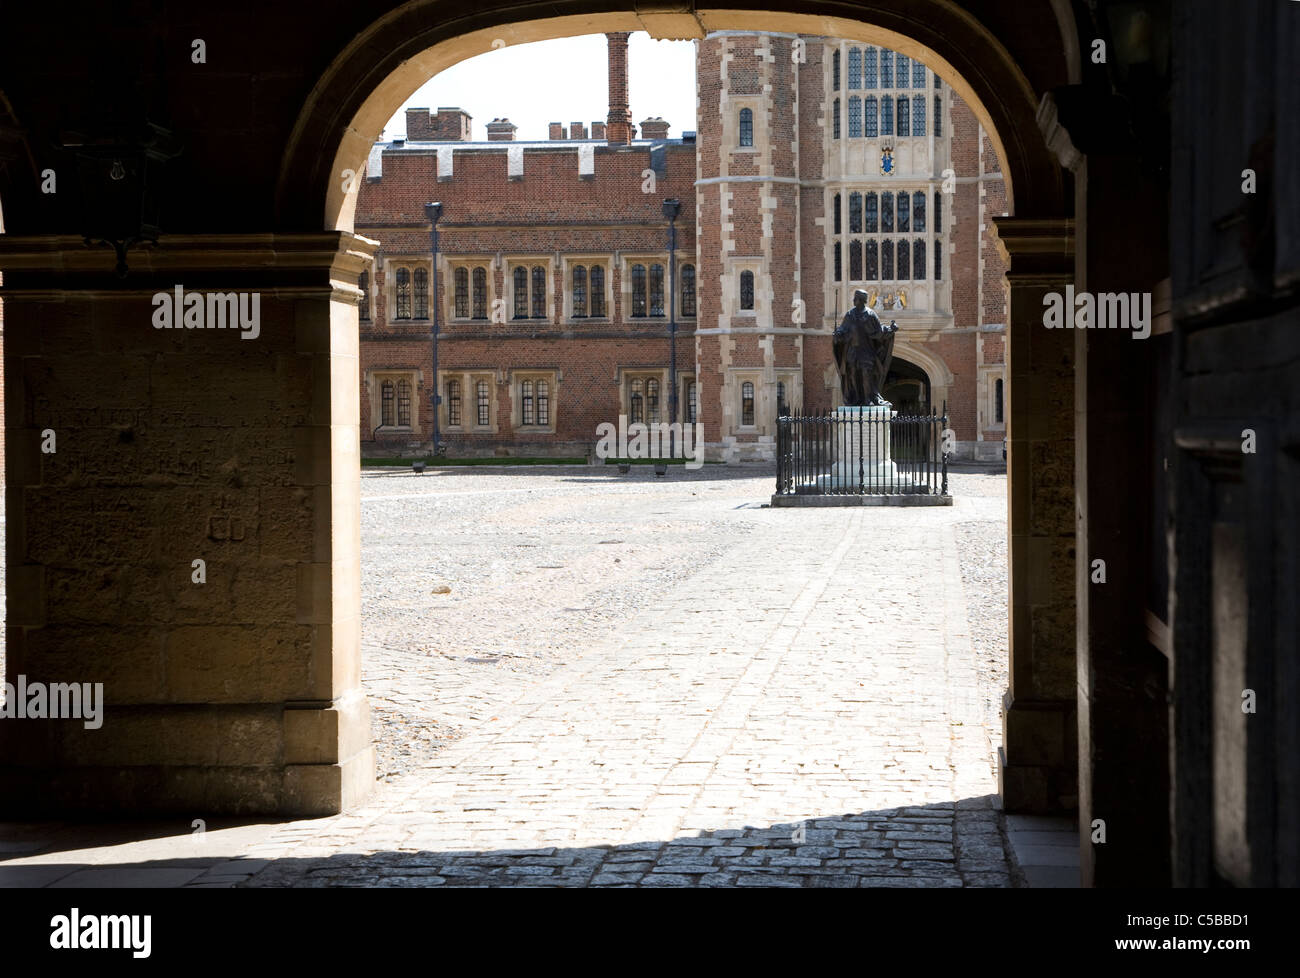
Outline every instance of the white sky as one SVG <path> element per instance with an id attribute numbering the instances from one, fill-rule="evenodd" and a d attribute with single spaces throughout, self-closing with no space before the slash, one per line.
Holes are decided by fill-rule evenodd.
<path id="1" fill-rule="evenodd" d="M 405 109 L 409 106 L 459 106 L 471 115 L 474 140 L 487 140 L 486 124 L 496 117 L 506 117 L 517 126 L 516 140 L 547 140 L 549 122 L 563 122 L 567 134 L 569 123 L 578 120 L 589 129 L 592 120 L 605 121 L 608 108 L 607 41 L 603 33 L 518 45 L 491 51 L 455 65 L 426 82 L 407 100 L 385 129 L 383 139 L 405 136 Z M 659 116 L 670 124 L 669 138 L 679 138 L 684 130 L 695 130 L 695 45 L 689 41 L 654 41 L 644 32 L 635 32 L 629 39 L 629 99 L 633 122 L 638 126 L 646 117 Z"/>

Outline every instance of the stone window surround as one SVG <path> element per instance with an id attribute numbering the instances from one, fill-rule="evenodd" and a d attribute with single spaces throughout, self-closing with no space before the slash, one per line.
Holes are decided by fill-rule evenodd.
<path id="1" fill-rule="evenodd" d="M 493 255 L 464 256 L 459 255 L 452 257 L 440 254 L 439 300 L 442 323 L 479 323 L 493 321 L 493 305 L 496 298 L 494 273 L 497 263 Z M 487 292 L 487 320 L 473 319 L 473 270 L 476 266 L 485 268 Z M 470 317 L 455 317 L 455 269 L 465 267 L 468 273 L 469 303 Z M 507 306 L 507 320 L 512 310 Z"/>
<path id="2" fill-rule="evenodd" d="M 373 368 L 365 371 L 364 381 L 370 404 L 370 435 L 372 436 L 382 428 L 383 432 L 421 433 L 421 394 L 423 381 L 422 370 L 415 368 L 410 369 L 394 368 Z M 411 384 L 411 424 L 407 426 L 394 425 L 390 426 L 381 426 L 382 416 L 382 386 L 385 381 L 393 381 L 395 388 L 398 381 L 405 379 Z"/>
<path id="3" fill-rule="evenodd" d="M 981 365 L 978 369 L 979 397 L 977 401 L 979 405 L 978 431 L 981 436 L 983 431 L 1005 431 L 1008 400 L 1006 390 L 1007 384 L 1005 364 Z M 1003 422 L 996 422 L 996 380 L 1003 380 Z"/>
<path id="4" fill-rule="evenodd" d="M 669 384 L 667 368 L 639 367 L 619 367 L 618 372 L 618 380 L 620 413 L 628 417 L 628 424 L 632 423 L 631 400 L 631 385 L 634 380 L 648 381 L 652 379 L 659 382 L 660 397 L 659 410 L 659 421 L 668 423 L 668 398 Z M 650 422 L 648 402 L 642 423 Z"/>
<path id="5" fill-rule="evenodd" d="M 754 319 L 756 325 L 760 309 L 766 308 L 768 298 L 766 288 L 769 284 L 766 276 L 763 272 L 765 261 L 761 256 L 734 256 L 728 255 L 725 259 L 723 294 L 731 299 L 730 316 L 737 318 Z M 745 271 L 752 271 L 754 276 L 754 309 L 745 310 L 740 308 L 741 273 Z"/>
<path id="6" fill-rule="evenodd" d="M 693 372 L 684 372 L 678 371 L 678 417 L 670 420 L 679 421 L 684 424 L 688 423 L 689 410 L 688 393 L 690 384 L 698 381 Z M 697 387 L 697 422 L 701 421 L 699 408 L 701 403 L 698 385 Z"/>
<path id="7" fill-rule="evenodd" d="M 557 428 L 559 387 L 562 380 L 562 371 L 555 368 L 510 369 L 508 376 L 509 389 L 511 394 L 511 426 L 519 434 L 555 434 Z M 522 394 L 521 385 L 525 380 L 534 382 L 543 381 L 548 384 L 548 423 L 544 425 L 534 424 L 524 425 L 522 421 Z M 534 386 L 534 397 L 536 397 L 536 386 Z"/>
<path id="8" fill-rule="evenodd" d="M 647 323 L 668 322 L 669 277 L 670 273 L 668 251 L 629 254 L 623 253 L 619 255 L 620 267 L 620 292 L 622 320 L 627 323 Z M 646 303 L 647 315 L 632 317 L 632 267 L 637 264 L 646 265 L 647 298 Z M 650 297 L 650 267 L 653 263 L 662 265 L 664 272 L 664 314 L 660 316 L 649 315 L 649 311 L 652 305 Z M 698 267 L 697 269 L 697 297 L 698 293 Z"/>
<path id="9" fill-rule="evenodd" d="M 752 155 L 759 154 L 769 141 L 766 127 L 767 119 L 766 112 L 762 111 L 764 104 L 764 97 L 760 95 L 735 95 L 727 93 L 726 100 L 729 110 L 724 116 L 726 131 L 723 135 L 722 145 L 726 146 L 733 155 Z M 753 122 L 752 130 L 753 142 L 751 146 L 740 146 L 740 117 L 741 109 L 751 109 Z"/>
<path id="10" fill-rule="evenodd" d="M 440 392 L 442 399 L 439 409 L 440 430 L 460 434 L 498 434 L 498 411 L 499 397 L 496 390 L 502 379 L 495 368 L 462 369 L 440 370 L 438 375 Z M 451 380 L 459 380 L 461 384 L 461 425 L 448 424 L 447 383 Z M 477 384 L 479 380 L 486 380 L 489 385 L 489 425 L 481 426 L 477 423 L 478 415 Z"/>
<path id="11" fill-rule="evenodd" d="M 529 322 L 538 323 L 554 321 L 554 256 L 550 254 L 543 256 L 535 255 L 505 255 L 502 262 L 504 270 L 503 285 L 506 323 L 515 322 Z M 515 319 L 514 271 L 518 265 L 527 268 L 529 288 L 528 301 L 529 316 L 524 319 Z M 532 297 L 532 269 L 538 266 L 544 267 L 546 276 L 544 317 L 539 318 L 531 317 Z M 489 320 L 491 317 L 491 298 L 489 298 Z"/>
<path id="12" fill-rule="evenodd" d="M 415 318 L 415 301 L 414 270 L 421 267 L 431 274 L 432 266 L 432 256 L 400 256 L 385 256 L 382 267 L 385 281 L 383 292 L 385 315 L 385 321 L 390 324 L 400 321 L 396 318 L 397 300 L 397 269 L 404 267 L 410 269 L 412 277 L 411 286 L 412 317 L 399 322 L 425 322 L 429 320 Z M 431 313 L 433 281 L 430 274 L 429 287 Z M 371 309 L 372 321 L 374 316 L 375 307 L 372 301 Z"/>
<path id="13" fill-rule="evenodd" d="M 562 257 L 562 288 L 564 320 L 573 324 L 602 323 L 610 321 L 613 317 L 613 269 L 615 262 L 614 256 L 609 254 L 569 254 Z M 590 265 L 599 265 L 604 267 L 604 282 L 605 314 L 601 316 L 588 316 L 574 318 L 573 313 L 573 299 L 572 270 L 574 266 L 583 266 L 588 268 L 588 310 L 591 306 Z M 628 295 L 630 302 L 630 289 Z"/>

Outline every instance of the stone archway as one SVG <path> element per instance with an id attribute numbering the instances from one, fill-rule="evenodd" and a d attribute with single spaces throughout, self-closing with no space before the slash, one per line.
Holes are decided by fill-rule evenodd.
<path id="1" fill-rule="evenodd" d="M 5 364 L 6 384 L 32 404 L 83 382 L 85 348 L 97 349 L 102 369 L 84 383 L 81 405 L 131 413 L 125 426 L 60 409 L 63 430 L 90 433 L 45 464 L 28 443 L 46 415 L 9 419 L 8 470 L 19 488 L 10 493 L 10 625 L 15 657 L 35 675 L 57 662 L 112 664 L 123 719 L 92 739 L 74 729 L 56 739 L 4 730 L 0 787 L 47 810 L 333 812 L 364 796 L 371 779 L 367 711 L 360 687 L 357 282 L 371 245 L 351 234 L 351 186 L 379 129 L 408 93 L 435 72 L 494 45 L 585 33 L 647 29 L 656 37 L 689 37 L 730 28 L 836 35 L 884 44 L 929 63 L 972 107 L 1004 160 L 1012 216 L 997 225 L 1011 259 L 1010 375 L 1011 482 L 1013 498 L 1058 500 L 1073 475 L 1071 337 L 1033 328 L 1043 294 L 1069 279 L 1072 247 L 1068 180 L 1042 140 L 1036 117 L 1040 94 L 1071 80 L 1070 53 L 1052 7 L 920 0 L 905 7 L 871 0 L 849 9 L 828 0 L 791 0 L 767 11 L 715 8 L 639 14 L 618 0 L 511 3 L 500 0 L 413 0 L 375 16 L 375 5 L 343 12 L 327 39 L 295 38 L 316 82 L 274 89 L 279 101 L 301 109 L 266 113 L 238 172 L 218 153 L 193 152 L 183 159 L 189 185 L 168 247 L 133 259 L 139 276 L 124 286 L 112 280 L 112 257 L 83 248 L 75 205 L 34 199 L 31 165 L 0 167 L 0 194 L 22 185 L 0 253 L 15 357 Z M 1073 791 L 1074 596 L 1029 583 L 1073 578 L 1073 521 L 1068 503 L 1012 510 L 1012 678 L 1003 786 L 1009 808 L 1057 808 Z M 228 337 L 207 335 L 186 346 L 148 328 L 149 296 L 183 281 L 226 290 L 263 290 L 264 343 L 219 345 Z M 230 572 L 218 599 L 199 603 L 188 590 L 190 558 L 241 549 L 262 578 Z M 271 33 L 227 79 L 242 84 L 283 60 L 282 39 Z M 28 86 L 21 109 L 39 141 L 63 91 Z M 228 146 L 229 134 L 203 129 L 204 96 L 185 77 L 197 135 Z M 115 565 L 107 573 L 79 550 L 90 526 Z M 157 513 L 198 515 L 182 532 L 162 534 Z M 237 540 L 225 529 L 240 519 L 259 533 Z M 136 616 L 123 621 L 118 591 L 135 600 Z M 107 486 L 117 507 L 106 517 L 97 510 Z M 91 22 L 74 34 L 75 44 L 93 44 Z M 83 585 L 105 573 L 113 589 Z M 135 433 L 134 455 L 116 448 Z M 115 467 L 95 469 L 96 452 Z"/>

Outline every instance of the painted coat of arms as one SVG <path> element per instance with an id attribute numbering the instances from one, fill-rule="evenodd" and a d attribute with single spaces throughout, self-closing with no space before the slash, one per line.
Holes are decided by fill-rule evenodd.
<path id="1" fill-rule="evenodd" d="M 881 175 L 891 175 L 894 171 L 894 163 L 892 155 L 892 147 L 885 147 L 882 151 L 880 169 Z"/>

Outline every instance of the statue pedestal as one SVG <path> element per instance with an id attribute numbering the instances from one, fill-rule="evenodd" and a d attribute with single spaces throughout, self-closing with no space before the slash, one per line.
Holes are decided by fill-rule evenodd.
<path id="1" fill-rule="evenodd" d="M 890 455 L 890 421 L 895 415 L 891 404 L 876 406 L 842 406 L 834 412 L 835 418 L 847 423 L 838 427 L 832 450 L 836 459 L 830 474 L 819 478 L 818 482 L 824 491 L 856 491 L 860 485 L 865 492 L 879 492 L 890 486 L 901 486 L 902 478 Z"/>

